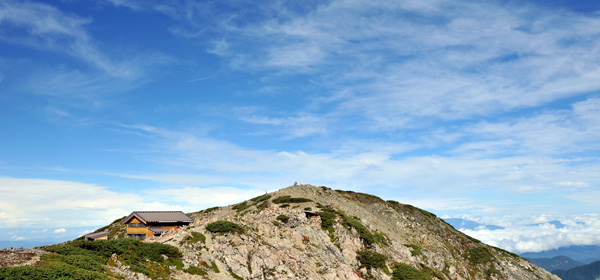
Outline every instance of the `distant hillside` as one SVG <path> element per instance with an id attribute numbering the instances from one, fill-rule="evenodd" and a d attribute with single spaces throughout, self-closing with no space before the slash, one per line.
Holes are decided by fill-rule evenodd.
<path id="1" fill-rule="evenodd" d="M 189 214 L 195 220 L 190 226 L 139 242 L 135 239 L 123 238 L 124 228 L 119 219 L 103 229 L 111 233 L 110 240 L 89 241 L 78 240 L 42 249 L 21 250 L 0 252 L 0 267 L 3 257 L 10 266 L 0 268 L 0 279 L 246 279 L 265 280 L 270 279 L 377 280 L 464 280 L 468 279 L 487 280 L 511 279 L 524 280 L 560 280 L 556 276 L 514 254 L 485 244 L 460 232 L 434 214 L 407 204 L 385 200 L 372 195 L 305 185 L 296 185 L 230 206 L 212 208 Z M 26 264 L 39 267 L 25 266 L 21 260 L 15 265 L 14 259 L 24 259 Z"/>
<path id="2" fill-rule="evenodd" d="M 590 264 L 581 266 L 567 270 L 556 270 L 552 271 L 553 274 L 558 275 L 561 279 L 566 280 L 596 280 L 600 278 L 600 261 L 598 261 Z"/>
<path id="3" fill-rule="evenodd" d="M 556 249 L 552 250 L 533 253 L 526 253 L 520 254 L 523 258 L 530 259 L 551 258 L 559 256 L 565 256 L 577 261 L 587 264 L 600 260 L 600 246 L 592 245 L 584 245 L 580 246 L 573 246 L 563 247 Z"/>
<path id="4" fill-rule="evenodd" d="M 551 271 L 559 269 L 566 270 L 580 266 L 585 264 L 577 261 L 565 256 L 558 256 L 553 258 L 527 259 L 532 263 L 541 267 L 548 271 Z"/>

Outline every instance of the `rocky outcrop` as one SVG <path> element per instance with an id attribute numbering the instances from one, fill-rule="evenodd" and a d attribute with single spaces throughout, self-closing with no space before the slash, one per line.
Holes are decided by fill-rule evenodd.
<path id="1" fill-rule="evenodd" d="M 0 249 L 0 267 L 23 266 L 37 266 L 40 262 L 40 256 L 47 253 L 47 252 L 38 248 L 29 249 L 19 248 L 8 248 L 4 249 Z"/>
<path id="2" fill-rule="evenodd" d="M 271 194 L 271 199 L 263 201 L 248 201 L 241 207 L 231 206 L 190 214 L 196 220 L 192 225 L 182 230 L 170 232 L 161 237 L 149 241 L 169 244 L 179 247 L 182 253 L 185 266 L 214 267 L 218 269 L 206 269 L 209 279 L 233 279 L 237 277 L 248 279 L 391 279 L 395 263 L 407 264 L 435 279 L 559 279 L 544 270 L 513 254 L 484 244 L 463 234 L 432 214 L 414 207 L 391 201 L 387 202 L 370 195 L 332 190 L 327 188 L 307 185 L 296 185 Z M 234 222 L 247 229 L 242 233 L 212 233 L 205 228 L 206 224 L 224 220 Z M 384 266 L 371 267 L 359 261 L 358 255 L 362 250 L 385 256 Z M 322 229 L 322 217 L 313 213 L 334 212 L 334 218 L 331 231 Z M 349 226 L 349 218 L 362 225 L 373 235 L 379 236 L 380 240 L 376 242 L 367 242 L 360 227 Z M 310 199 L 308 202 L 277 204 L 269 202 L 281 196 Z M 203 242 L 189 242 L 189 237 L 193 232 L 206 236 Z M 277 219 L 281 215 L 288 217 L 286 222 Z"/>

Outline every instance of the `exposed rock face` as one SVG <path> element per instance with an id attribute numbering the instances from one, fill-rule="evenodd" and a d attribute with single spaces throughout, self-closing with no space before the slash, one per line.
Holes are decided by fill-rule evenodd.
<path id="1" fill-rule="evenodd" d="M 291 203 L 287 206 L 271 203 L 264 209 L 258 209 L 262 202 L 248 202 L 249 207 L 235 210 L 235 206 L 223 207 L 207 213 L 200 212 L 192 214 L 195 219 L 194 224 L 185 229 L 170 232 L 159 238 L 147 241 L 167 243 L 179 247 L 184 256 L 184 266 L 215 265 L 219 272 L 208 270 L 208 279 L 233 279 L 237 276 L 246 279 L 391 279 L 394 263 L 403 263 L 426 272 L 434 279 L 560 279 L 523 259 L 504 251 L 481 243 L 459 232 L 432 214 L 408 205 L 385 201 L 373 196 L 348 192 L 339 192 L 323 187 L 315 187 L 307 185 L 296 185 L 271 194 L 270 201 L 280 196 L 309 199 L 313 202 Z M 356 228 L 344 223 L 342 215 L 336 213 L 331 233 L 322 229 L 320 216 L 306 217 L 323 209 L 344 214 L 348 217 L 354 217 L 372 233 L 385 237 L 378 242 L 365 242 Z M 222 233 L 214 234 L 204 229 L 207 224 L 221 220 L 227 220 L 246 227 L 244 233 Z M 357 257 L 359 252 L 365 250 L 385 255 L 385 267 L 374 268 L 361 263 Z M 185 238 L 193 232 L 202 233 L 206 238 L 204 242 L 191 243 Z M 282 214 L 289 218 L 286 223 L 277 219 Z"/>

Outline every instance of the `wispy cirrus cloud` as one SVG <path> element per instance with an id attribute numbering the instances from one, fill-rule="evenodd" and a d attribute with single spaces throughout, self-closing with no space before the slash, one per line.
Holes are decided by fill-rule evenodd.
<path id="1" fill-rule="evenodd" d="M 256 125 L 270 127 L 274 126 L 279 127 L 277 132 L 281 134 L 283 139 L 289 139 L 305 137 L 318 134 L 325 134 L 331 130 L 327 127 L 330 121 L 326 121 L 323 116 L 322 116 L 301 113 L 296 116 L 282 117 L 272 117 L 261 115 L 254 115 L 242 116 L 240 119 L 245 122 Z M 268 133 L 272 135 L 272 132 Z"/>
<path id="2" fill-rule="evenodd" d="M 252 22 L 236 21 L 230 18 L 223 19 L 215 25 L 221 36 L 208 48 L 242 71 L 262 71 L 268 75 L 307 75 L 323 89 L 311 97 L 329 101 L 340 114 L 357 115 L 364 117 L 362 125 L 378 130 L 392 130 L 405 127 L 412 123 L 398 120 L 428 118 L 447 120 L 461 119 L 538 106 L 563 98 L 581 95 L 600 88 L 600 72 L 598 52 L 589 51 L 600 48 L 600 42 L 595 39 L 600 21 L 595 18 L 566 11 L 549 10 L 529 4 L 517 6 L 491 2 L 477 4 L 451 1 L 434 1 L 424 5 L 411 3 L 332 1 L 311 7 L 310 12 L 300 13 L 289 7 L 283 7 L 281 11 L 265 10 Z M 198 11 L 190 10 L 185 22 L 205 23 L 204 19 L 196 21 L 194 15 Z M 184 26 L 191 34 L 200 27 L 189 24 Z M 210 5 L 205 5 L 201 12 L 213 11 Z M 199 38 L 206 39 L 207 34 L 200 34 Z"/>
<path id="3" fill-rule="evenodd" d="M 459 146 L 455 151 L 459 153 L 475 153 L 482 152 L 499 155 L 516 154 L 534 154 L 550 156 L 554 155 L 579 154 L 585 158 L 585 151 L 594 151 L 600 148 L 597 141 L 600 137 L 600 123 L 595 116 L 600 115 L 600 99 L 592 97 L 585 100 L 572 104 L 570 109 L 547 110 L 536 114 L 503 119 L 499 121 L 482 121 L 472 125 L 466 126 L 463 132 L 465 137 L 477 137 L 478 140 L 467 142 Z"/>
<path id="4" fill-rule="evenodd" d="M 84 27 L 92 22 L 92 18 L 83 18 L 76 15 L 65 13 L 54 7 L 46 4 L 30 2 L 6 1 L 0 5 L 0 22 L 4 25 L 10 25 L 23 31 L 7 36 L 6 34 L 0 37 L 3 40 L 13 44 L 19 44 L 45 51 L 50 51 L 67 54 L 83 60 L 107 72 L 124 77 L 134 75 L 131 70 L 126 67 L 114 65 L 95 45 Z"/>
<path id="5" fill-rule="evenodd" d="M 23 1 L 5 1 L 0 4 L 0 27 L 12 32 L 0 32 L 0 40 L 11 45 L 22 46 L 37 50 L 42 54 L 51 53 L 74 58 L 75 62 L 56 65 L 42 64 L 36 60 L 28 59 L 6 58 L 4 67 L 18 70 L 20 75 L 14 75 L 11 79 L 23 81 L 15 90 L 22 92 L 44 96 L 49 101 L 48 110 L 53 118 L 62 118 L 78 114 L 77 110 L 95 109 L 104 103 L 107 95 L 126 92 L 149 82 L 148 74 L 152 72 L 155 66 L 176 63 L 174 57 L 158 52 L 150 51 L 114 50 L 114 47 L 108 48 L 92 36 L 88 30 L 89 26 L 93 24 L 93 19 L 89 17 L 82 17 L 62 10 L 49 4 Z"/>

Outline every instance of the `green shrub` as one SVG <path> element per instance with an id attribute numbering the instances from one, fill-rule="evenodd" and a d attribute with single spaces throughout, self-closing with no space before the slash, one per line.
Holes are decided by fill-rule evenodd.
<path id="1" fill-rule="evenodd" d="M 475 243 L 482 243 L 481 241 L 475 238 L 468 235 L 465 235 L 468 239 Z"/>
<path id="2" fill-rule="evenodd" d="M 491 261 L 492 257 L 492 255 L 487 248 L 483 247 L 475 247 L 470 249 L 469 250 L 468 258 L 472 263 L 477 264 L 486 263 Z"/>
<path id="3" fill-rule="evenodd" d="M 304 210 L 306 211 L 310 211 L 313 209 L 310 207 L 305 207 Z"/>
<path id="4" fill-rule="evenodd" d="M 444 279 L 448 276 L 446 276 L 441 272 L 439 270 L 433 269 L 427 266 L 423 266 L 423 267 L 421 270 L 422 273 L 427 274 L 433 277 L 435 277 L 439 279 Z"/>
<path id="5" fill-rule="evenodd" d="M 409 247 L 411 252 L 411 255 L 414 256 L 418 256 L 422 255 L 422 248 L 420 246 L 413 244 L 404 244 L 404 246 Z"/>
<path id="6" fill-rule="evenodd" d="M 107 276 L 99 272 L 79 268 L 75 266 L 64 263 L 60 261 L 50 261 L 38 267 L 25 266 L 9 267 L 0 267 L 0 279 L 65 279 L 98 280 L 108 280 Z"/>
<path id="7" fill-rule="evenodd" d="M 312 200 L 305 198 L 292 198 L 292 197 L 288 195 L 289 196 L 283 196 L 273 199 L 272 202 L 277 204 L 288 203 L 296 203 L 311 202 Z"/>
<path id="8" fill-rule="evenodd" d="M 384 202 L 382 199 L 376 196 L 369 194 L 357 192 L 340 190 L 334 190 L 337 192 L 343 195 L 347 198 L 368 204 L 376 203 L 380 203 Z"/>
<path id="9" fill-rule="evenodd" d="M 288 208 L 290 205 L 286 203 L 287 204 L 284 204 L 280 205 L 280 208 Z"/>
<path id="10" fill-rule="evenodd" d="M 323 211 L 317 212 L 315 213 L 320 216 L 321 220 L 321 228 L 331 233 L 333 233 L 334 229 L 333 226 L 336 216 L 336 212 L 331 209 L 323 208 Z"/>
<path id="11" fill-rule="evenodd" d="M 201 212 L 205 214 L 206 214 L 216 210 L 220 208 L 221 207 L 210 207 L 212 208 L 208 208 L 203 211 Z"/>
<path id="12" fill-rule="evenodd" d="M 191 235 L 187 235 L 184 239 L 186 241 L 191 244 L 194 244 L 198 242 L 205 243 L 206 238 L 202 233 L 196 232 L 192 232 Z"/>
<path id="13" fill-rule="evenodd" d="M 240 226 L 232 222 L 226 221 L 217 221 L 206 225 L 205 229 L 213 233 L 220 233 L 233 232 L 240 233 L 244 232 L 244 229 Z"/>
<path id="14" fill-rule="evenodd" d="M 248 202 L 243 202 L 241 203 L 237 204 L 231 208 L 237 211 L 235 212 L 240 212 L 244 210 L 245 210 L 251 206 L 246 203 Z"/>
<path id="15" fill-rule="evenodd" d="M 367 245 L 370 245 L 376 242 L 375 238 L 371 232 L 361 223 L 355 219 L 349 216 L 342 214 L 343 218 L 344 225 L 348 227 L 355 228 L 357 231 L 361 240 Z"/>
<path id="16" fill-rule="evenodd" d="M 378 232 L 375 232 L 374 234 L 375 242 L 384 245 L 389 245 L 388 239 L 382 234 Z"/>
<path id="17" fill-rule="evenodd" d="M 165 260 L 164 263 L 167 266 L 174 266 L 178 269 L 182 269 L 184 265 L 181 259 L 177 259 L 172 258 Z"/>
<path id="18" fill-rule="evenodd" d="M 424 215 L 428 217 L 436 217 L 436 215 L 432 213 L 414 206 L 407 204 L 403 204 L 404 207 L 409 209 L 414 212 L 415 211 L 419 212 Z"/>
<path id="19" fill-rule="evenodd" d="M 289 217 L 285 215 L 281 214 L 283 215 L 279 215 L 276 219 L 283 222 L 283 223 L 287 223 L 289 219 Z"/>
<path id="20" fill-rule="evenodd" d="M 492 263 L 488 269 L 486 270 L 486 274 L 489 278 L 490 277 L 493 275 L 501 275 L 500 271 L 495 267 L 494 263 Z"/>
<path id="21" fill-rule="evenodd" d="M 258 209 L 254 212 L 257 213 L 262 211 L 269 206 L 270 202 L 268 201 L 263 201 L 263 202 L 259 204 L 255 207 Z"/>
<path id="22" fill-rule="evenodd" d="M 259 196 L 251 199 L 251 201 L 255 202 L 256 203 L 265 201 L 271 198 L 271 195 L 267 194 L 266 194 Z"/>
<path id="23" fill-rule="evenodd" d="M 280 223 L 276 221 L 271 222 L 274 224 L 272 225 L 279 226 L 280 226 Z"/>
<path id="24" fill-rule="evenodd" d="M 230 275 L 235 279 L 238 280 L 243 280 L 245 279 L 236 274 L 231 270 L 229 270 Z"/>
<path id="25" fill-rule="evenodd" d="M 392 276 L 392 280 L 430 280 L 433 278 L 428 274 L 417 269 L 407 264 L 400 263 L 394 265 Z"/>
<path id="26" fill-rule="evenodd" d="M 357 257 L 358 261 L 361 263 L 361 267 L 365 267 L 369 269 L 374 268 L 388 269 L 387 268 L 385 264 L 386 258 L 387 260 L 386 256 L 376 252 L 368 250 L 362 250 L 357 252 L 358 256 Z"/>
<path id="27" fill-rule="evenodd" d="M 217 263 L 212 262 L 212 264 L 210 268 L 216 273 L 220 273 L 220 271 L 217 265 L 215 264 Z"/>
<path id="28" fill-rule="evenodd" d="M 85 271 L 91 272 L 102 271 L 93 267 L 106 264 L 106 260 L 115 254 L 123 264 L 130 266 L 132 271 L 142 273 L 152 278 L 168 277 L 170 273 L 168 266 L 173 265 L 178 266 L 182 266 L 181 260 L 182 254 L 174 247 L 166 244 L 141 242 L 135 239 L 127 238 L 126 239 L 89 241 L 85 240 L 77 240 L 56 246 L 47 247 L 45 250 L 63 255 L 62 257 L 46 257 L 52 260 L 47 264 L 54 264 L 56 268 L 67 265 L 71 268 L 81 269 L 77 267 L 85 268 Z M 149 261 L 158 265 L 149 265 Z M 167 255 L 167 260 L 162 257 Z M 45 277 L 45 279 L 53 279 L 51 278 Z"/>
<path id="29" fill-rule="evenodd" d="M 194 266 L 189 266 L 188 268 L 184 269 L 184 272 L 191 274 L 204 276 L 205 275 L 208 273 L 201 268 Z"/>
<path id="30" fill-rule="evenodd" d="M 82 269 L 99 272 L 105 271 L 102 266 L 107 263 L 101 258 L 97 256 L 79 255 L 71 255 L 49 254 L 45 254 L 40 257 L 40 259 L 46 262 L 62 262 Z"/>

